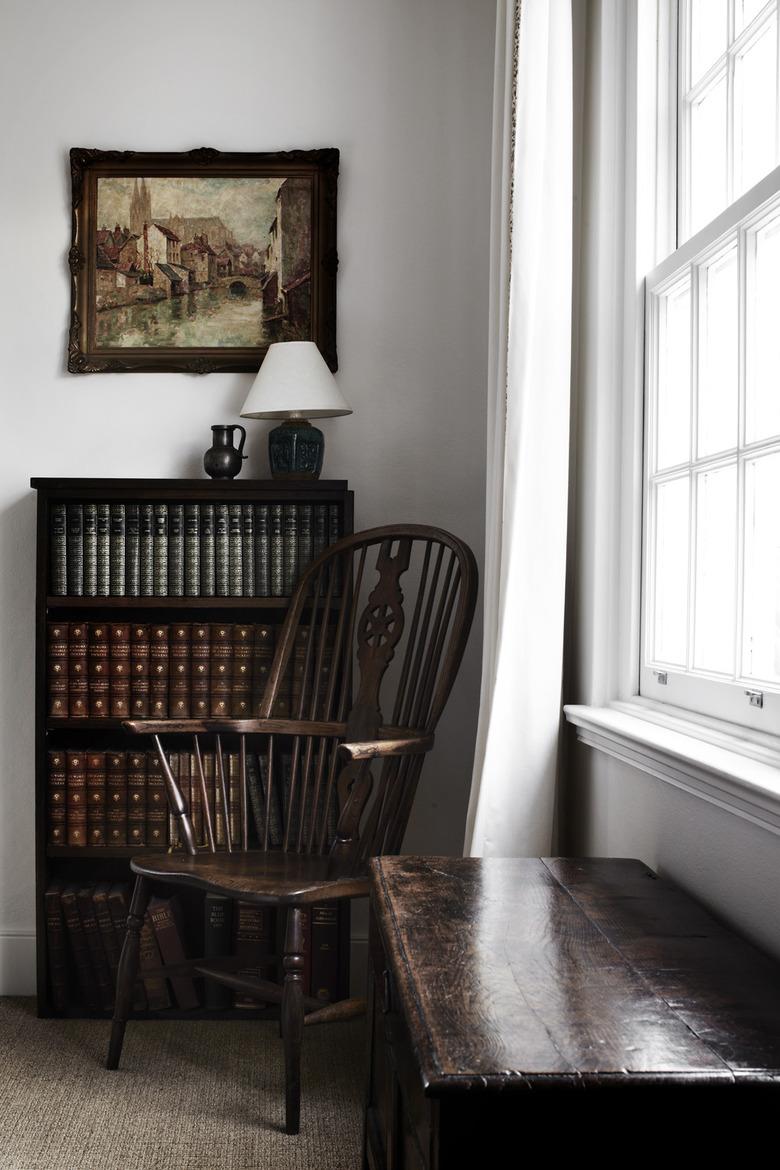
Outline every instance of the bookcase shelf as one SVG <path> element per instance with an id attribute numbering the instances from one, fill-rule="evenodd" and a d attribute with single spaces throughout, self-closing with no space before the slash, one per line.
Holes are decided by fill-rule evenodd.
<path id="1" fill-rule="evenodd" d="M 80 1000 L 71 970 L 69 998 L 63 1010 L 55 1012 L 51 993 L 44 893 L 55 879 L 68 883 L 131 882 L 128 860 L 133 856 L 165 851 L 167 845 L 121 845 L 87 846 L 49 844 L 47 793 L 49 751 L 102 751 L 149 750 L 150 740 L 128 736 L 119 717 L 54 717 L 49 714 L 47 671 L 47 623 L 52 622 L 74 623 L 235 622 L 280 626 L 290 599 L 286 596 L 67 596 L 51 593 L 50 538 L 54 505 L 85 504 L 265 504 L 326 505 L 337 508 L 341 534 L 353 532 L 353 495 L 345 481 L 199 480 L 33 478 L 30 485 L 37 491 L 36 647 L 36 905 L 38 1014 L 44 1016 L 60 1015 L 69 1018 L 106 1018 L 108 1013 L 89 1010 Z M 174 1007 L 158 1012 L 139 1012 L 139 1019 L 272 1019 L 278 1012 L 273 1008 L 209 1010 L 203 1007 L 185 1011 Z M 202 894 L 189 892 L 185 902 L 185 941 L 202 942 Z M 341 926 L 339 936 L 340 986 L 344 989 L 348 973 L 348 933 Z"/>

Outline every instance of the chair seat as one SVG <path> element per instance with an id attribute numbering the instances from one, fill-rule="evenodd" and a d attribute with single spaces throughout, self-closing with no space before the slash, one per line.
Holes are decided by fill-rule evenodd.
<path id="1" fill-rule="evenodd" d="M 141 876 L 174 884 L 197 887 L 213 892 L 260 904 L 303 905 L 327 899 L 359 897 L 368 894 L 368 878 L 348 873 L 345 865 L 328 856 L 285 853 L 279 851 L 231 853 L 200 853 L 196 856 L 174 853 L 134 856 L 131 861 L 131 870 Z"/>

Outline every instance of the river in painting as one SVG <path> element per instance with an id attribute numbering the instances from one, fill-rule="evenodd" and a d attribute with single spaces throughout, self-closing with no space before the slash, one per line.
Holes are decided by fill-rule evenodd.
<path id="1" fill-rule="evenodd" d="M 251 284 L 243 294 L 232 292 L 228 286 L 206 288 L 146 304 L 140 303 L 101 310 L 96 315 L 97 342 L 99 347 L 257 347 L 280 339 L 280 321 L 265 321 L 259 284 L 252 289 Z"/>

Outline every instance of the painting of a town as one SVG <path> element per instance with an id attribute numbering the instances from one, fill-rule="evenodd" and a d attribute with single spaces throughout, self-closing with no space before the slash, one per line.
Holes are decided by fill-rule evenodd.
<path id="1" fill-rule="evenodd" d="M 310 338 L 311 234 L 311 181 L 307 177 L 261 178 L 147 178 L 98 178 L 95 295 L 97 345 L 102 347 L 174 346 L 178 347 L 257 346 L 276 340 L 301 340 Z"/>
<path id="2" fill-rule="evenodd" d="M 276 341 L 315 340 L 331 369 L 336 369 L 336 190 L 340 152 L 334 148 L 267 153 L 226 153 L 204 147 L 181 153 L 147 153 L 74 148 L 69 152 L 73 202 L 73 232 L 69 261 L 72 280 L 71 319 L 68 341 L 68 370 L 77 373 L 174 370 L 202 374 L 225 370 L 257 370 L 269 345 Z"/>

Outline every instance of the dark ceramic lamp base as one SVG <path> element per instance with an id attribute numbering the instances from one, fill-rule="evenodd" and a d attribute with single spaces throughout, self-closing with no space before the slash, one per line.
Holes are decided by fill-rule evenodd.
<path id="1" fill-rule="evenodd" d="M 324 437 L 322 431 L 315 427 L 306 419 L 291 419 L 283 422 L 269 433 L 269 457 L 271 473 L 274 478 L 288 478 L 295 479 L 310 478 L 315 479 L 319 477 L 321 471 L 324 451 Z"/>

